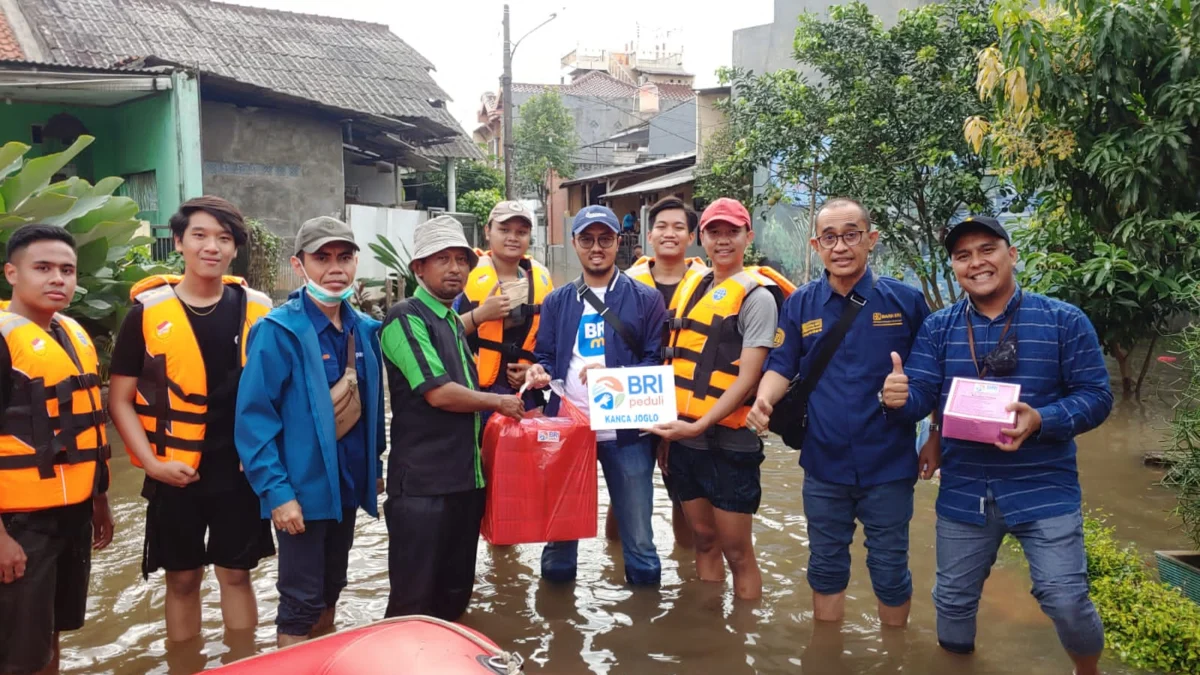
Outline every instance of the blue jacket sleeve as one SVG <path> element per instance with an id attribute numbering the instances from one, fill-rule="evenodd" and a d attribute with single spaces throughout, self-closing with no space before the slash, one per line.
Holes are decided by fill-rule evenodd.
<path id="1" fill-rule="evenodd" d="M 555 375 L 554 371 L 557 346 L 557 323 L 560 318 L 561 294 L 552 292 L 544 301 L 535 342 L 534 353 L 538 364 L 542 366 L 551 377 Z"/>
<path id="2" fill-rule="evenodd" d="M 893 413 L 905 420 L 915 422 L 928 416 L 939 403 L 944 379 L 944 350 L 941 344 L 941 338 L 945 332 L 934 333 L 939 322 L 936 317 L 930 317 L 923 322 L 917 334 L 916 339 L 904 365 L 905 374 L 909 377 L 909 396 L 907 404 Z"/>
<path id="3" fill-rule="evenodd" d="M 782 329 L 784 338 L 781 345 L 771 350 L 764 365 L 764 371 L 774 371 L 790 381 L 798 375 L 800 362 L 804 355 L 802 340 L 801 293 L 797 291 L 787 298 L 783 304 L 778 321 L 778 327 Z"/>
<path id="4" fill-rule="evenodd" d="M 254 491 L 270 510 L 296 498 L 280 456 L 278 441 L 283 431 L 283 420 L 280 409 L 284 389 L 290 381 L 291 368 L 285 366 L 287 353 L 293 351 L 281 338 L 283 329 L 268 321 L 257 321 L 249 333 L 246 363 L 240 379 L 235 413 L 235 445 L 247 479 Z"/>
<path id="5" fill-rule="evenodd" d="M 634 357 L 638 359 L 636 366 L 657 366 L 663 364 L 662 349 L 662 336 L 664 323 L 667 319 L 666 309 L 661 294 L 655 290 L 651 290 L 650 295 L 642 294 L 644 310 L 642 314 L 643 320 L 642 324 L 644 332 L 643 339 L 643 353 Z"/>
<path id="6" fill-rule="evenodd" d="M 1059 339 L 1061 351 L 1060 380 L 1066 384 L 1067 396 L 1037 410 L 1042 418 L 1041 430 L 1036 438 L 1043 441 L 1067 441 L 1102 424 L 1113 408 L 1113 399 L 1108 372 L 1094 327 L 1082 312 L 1074 309 L 1059 326 Z"/>

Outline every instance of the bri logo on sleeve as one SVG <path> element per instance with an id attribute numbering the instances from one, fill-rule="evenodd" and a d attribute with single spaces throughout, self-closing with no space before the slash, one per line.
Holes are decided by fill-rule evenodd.
<path id="1" fill-rule="evenodd" d="M 586 358 L 604 355 L 604 318 L 598 314 L 590 314 L 582 317 L 578 330 L 577 345 L 580 355 Z"/>

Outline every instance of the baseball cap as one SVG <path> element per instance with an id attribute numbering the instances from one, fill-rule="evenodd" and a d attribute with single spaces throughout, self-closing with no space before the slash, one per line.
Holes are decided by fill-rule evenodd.
<path id="1" fill-rule="evenodd" d="M 1010 236 L 997 219 L 987 216 L 976 216 L 972 215 L 951 226 L 946 235 L 944 241 L 945 248 L 949 252 L 953 252 L 954 246 L 963 235 L 972 232 L 986 232 L 1003 239 L 1006 243 L 1011 244 Z"/>
<path id="2" fill-rule="evenodd" d="M 332 242 L 345 242 L 358 249 L 352 230 L 346 223 L 328 216 L 320 216 L 304 222 L 296 236 L 295 243 L 295 254 L 302 252 L 309 254 L 315 253 L 323 246 Z"/>
<path id="3" fill-rule="evenodd" d="M 617 233 L 620 233 L 621 226 L 615 214 L 610 208 L 602 206 L 589 206 L 580 210 L 573 219 L 572 234 L 577 234 L 590 225 L 596 223 L 604 224 Z"/>
<path id="4" fill-rule="evenodd" d="M 710 204 L 703 212 L 700 218 L 699 228 L 702 232 L 708 225 L 717 222 L 725 222 L 740 227 L 751 228 L 751 217 L 746 208 L 737 200 L 722 197 Z"/>
<path id="5" fill-rule="evenodd" d="M 533 214 L 529 208 L 520 202 L 515 200 L 505 200 L 497 203 L 491 211 L 488 218 L 488 222 L 502 223 L 514 218 L 520 218 L 525 220 L 532 226 L 534 222 L 534 218 Z"/>

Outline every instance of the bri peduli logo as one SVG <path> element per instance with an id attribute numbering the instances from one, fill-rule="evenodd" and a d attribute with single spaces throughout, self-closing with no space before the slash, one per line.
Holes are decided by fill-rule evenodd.
<path id="1" fill-rule="evenodd" d="M 601 377 L 591 388 L 592 402 L 604 410 L 612 410 L 621 405 L 626 397 L 623 385 L 614 377 Z"/>
<path id="2" fill-rule="evenodd" d="M 714 291 L 713 296 L 713 300 L 719 301 L 725 298 L 728 291 L 724 288 L 719 288 Z"/>
<path id="3" fill-rule="evenodd" d="M 537 438 L 538 442 L 543 443 L 548 442 L 555 443 L 560 442 L 560 432 L 556 430 L 538 430 Z"/>

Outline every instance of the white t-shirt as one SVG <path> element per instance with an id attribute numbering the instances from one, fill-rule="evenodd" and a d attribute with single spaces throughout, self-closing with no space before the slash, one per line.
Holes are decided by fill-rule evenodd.
<path id="1" fill-rule="evenodd" d="M 574 342 L 572 357 L 568 369 L 565 385 L 567 399 L 580 410 L 587 413 L 590 407 L 589 391 L 587 385 L 580 382 L 579 375 L 585 366 L 593 364 L 605 365 L 605 345 L 604 338 L 606 327 L 603 317 L 588 303 L 583 302 L 583 311 Z M 613 430 L 597 431 L 597 442 L 616 441 L 616 432 Z M 603 301 L 608 287 L 590 287 L 599 300 Z"/>

